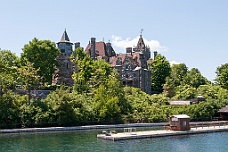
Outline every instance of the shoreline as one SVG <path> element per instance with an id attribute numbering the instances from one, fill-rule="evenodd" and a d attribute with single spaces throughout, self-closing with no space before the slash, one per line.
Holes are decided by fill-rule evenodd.
<path id="1" fill-rule="evenodd" d="M 80 126 L 62 127 L 52 127 L 34 128 L 24 128 L 6 129 L 0 129 L 0 134 L 15 133 L 28 133 L 45 132 L 50 132 L 67 131 L 88 130 L 105 129 L 122 128 L 142 127 L 163 127 L 168 124 L 170 123 L 168 122 L 164 122 L 160 123 L 138 123 L 122 124 L 104 125 L 90 125 Z M 207 121 L 205 122 L 190 122 L 190 125 L 210 125 L 214 123 L 223 123 L 228 121 Z"/>
<path id="2" fill-rule="evenodd" d="M 102 129 L 119 128 L 137 127 L 158 127 L 163 126 L 169 123 L 167 122 L 163 123 L 140 123 L 124 124 L 106 125 L 91 125 L 81 126 L 63 127 L 53 127 L 35 128 L 26 128 L 8 129 L 0 129 L 0 134 L 11 133 L 19 133 L 40 132 L 63 131 L 68 131 L 85 130 L 89 130 Z"/>

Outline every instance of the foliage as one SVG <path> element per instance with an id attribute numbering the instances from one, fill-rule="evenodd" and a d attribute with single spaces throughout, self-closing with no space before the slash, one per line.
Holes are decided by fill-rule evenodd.
<path id="1" fill-rule="evenodd" d="M 20 84 L 24 85 L 24 87 L 27 91 L 29 88 L 27 87 L 37 85 L 39 82 L 39 77 L 37 73 L 38 73 L 39 69 L 37 69 L 33 68 L 33 64 L 29 62 L 28 62 L 24 65 L 26 66 L 21 66 L 21 67 L 17 69 L 19 74 L 18 80 L 20 83 Z"/>
<path id="2" fill-rule="evenodd" d="M 188 69 L 186 65 L 182 63 L 180 64 L 173 64 L 171 67 L 171 72 L 170 76 L 166 77 L 166 82 L 163 87 L 164 91 L 164 93 L 168 96 L 166 97 L 170 97 L 170 98 L 174 96 L 176 91 L 176 87 L 182 84 L 183 84 L 183 80 L 186 75 L 188 71 Z"/>
<path id="3" fill-rule="evenodd" d="M 192 87 L 189 85 L 179 85 L 181 86 L 177 86 L 176 91 L 176 95 L 171 99 L 178 100 L 186 100 L 196 98 L 197 94 L 196 89 Z"/>
<path id="4" fill-rule="evenodd" d="M 10 51 L 8 50 L 0 50 L 0 95 L 2 91 L 3 92 L 4 92 L 9 89 L 14 89 L 17 83 L 16 81 L 17 77 L 17 73 L 16 70 L 19 65 L 19 60 L 17 56 Z"/>
<path id="5" fill-rule="evenodd" d="M 192 68 L 191 70 L 187 72 L 186 77 L 183 78 L 183 84 L 186 84 L 191 86 L 195 88 L 197 88 L 201 85 L 204 85 L 208 83 L 208 80 L 204 77 L 201 75 L 200 71 L 196 68 Z"/>
<path id="6" fill-rule="evenodd" d="M 71 56 L 71 60 L 74 65 L 74 71 L 72 77 L 74 81 L 74 89 L 79 92 L 88 92 L 89 88 L 89 84 L 88 82 L 91 77 L 92 69 L 93 71 L 92 63 L 93 63 L 91 59 L 83 52 L 82 48 L 76 48 L 78 49 L 74 50 Z"/>
<path id="7" fill-rule="evenodd" d="M 121 115 L 126 114 L 130 111 L 131 108 L 124 96 L 123 90 L 123 86 L 122 85 L 118 79 L 118 74 L 116 70 L 115 70 L 107 77 L 107 79 L 102 81 L 104 82 L 98 85 L 100 86 L 96 89 L 95 88 L 94 97 L 94 102 L 95 100 L 94 108 L 99 119 L 97 120 L 119 120 L 121 119 Z"/>
<path id="8" fill-rule="evenodd" d="M 166 81 L 166 77 L 170 75 L 171 70 L 169 62 L 167 61 L 165 57 L 161 55 L 157 55 L 156 57 L 149 66 L 151 70 L 151 86 L 152 92 L 161 93 L 163 90 L 163 85 L 164 85 Z"/>
<path id="9" fill-rule="evenodd" d="M 228 63 L 224 63 L 226 64 L 222 64 L 221 66 L 217 67 L 216 73 L 217 75 L 216 79 L 215 79 L 218 84 L 222 87 L 226 89 L 228 89 Z"/>
<path id="10" fill-rule="evenodd" d="M 84 121 L 88 121 L 88 120 L 93 118 L 91 107 L 89 106 L 90 104 L 88 98 L 83 95 L 80 95 L 75 92 L 72 92 L 68 89 L 60 88 L 50 94 L 45 100 L 48 106 L 49 119 L 48 122 L 52 124 L 61 125 L 76 125 L 80 124 L 80 122 Z"/>
<path id="11" fill-rule="evenodd" d="M 27 99 L 28 98 L 24 97 L 21 102 L 20 110 L 21 126 L 24 127 L 37 127 L 48 126 L 48 122 L 49 116 L 47 102 L 46 104 L 43 100 L 33 99 L 31 100 L 30 104 L 27 104 Z"/>
<path id="12" fill-rule="evenodd" d="M 33 63 L 33 67 L 36 69 L 39 69 L 38 74 L 42 80 L 43 83 L 51 84 L 52 80 L 52 76 L 55 70 L 56 66 L 58 66 L 58 63 L 56 59 L 57 57 L 60 53 L 59 49 L 57 49 L 55 43 L 48 40 L 39 40 L 36 38 L 33 39 L 33 40 L 28 43 L 29 44 L 24 45 L 23 52 L 21 55 L 21 63 L 22 65 L 26 65 L 28 62 Z"/>
<path id="13" fill-rule="evenodd" d="M 17 96 L 15 95 L 10 91 L 9 91 L 0 96 L 0 128 L 13 128 L 18 127 L 20 123 L 19 112 L 19 104 L 17 100 Z"/>
<path id="14" fill-rule="evenodd" d="M 0 128 L 30 127 L 59 126 L 63 126 L 110 123 L 125 122 L 161 122 L 168 121 L 169 116 L 175 114 L 187 114 L 194 120 L 209 120 L 214 116 L 218 116 L 218 109 L 228 104 L 228 90 L 226 87 L 226 64 L 217 69 L 217 84 L 210 83 L 201 75 L 199 70 L 194 68 L 189 71 L 185 64 L 172 65 L 171 69 L 168 62 L 163 56 L 158 55 L 155 60 L 151 63 L 153 91 L 159 92 L 160 94 L 149 95 L 137 88 L 129 87 L 124 87 L 119 78 L 118 72 L 103 60 L 94 61 L 89 58 L 82 49 L 76 49 L 71 56 L 71 60 L 73 63 L 73 71 L 74 87 L 60 86 L 47 86 L 47 89 L 54 88 L 52 92 L 44 99 L 32 98 L 28 105 L 28 95 L 18 95 L 9 90 L 14 90 L 16 85 L 23 85 L 25 89 L 29 89 L 29 87 L 38 84 L 40 76 L 43 76 L 43 80 L 47 83 L 49 75 L 40 68 L 48 63 L 33 63 L 42 56 L 48 55 L 50 50 L 55 49 L 50 41 L 40 41 L 35 39 L 24 47 L 20 66 L 19 59 L 9 51 L 5 50 L 0 51 Z M 207 100 L 196 104 L 181 106 L 170 106 L 168 102 L 172 99 L 179 100 L 186 100 L 194 98 L 200 94 Z M 51 67 L 56 65 L 50 59 Z M 50 55 L 54 58 L 55 54 Z M 42 57 L 41 60 L 46 60 Z"/>

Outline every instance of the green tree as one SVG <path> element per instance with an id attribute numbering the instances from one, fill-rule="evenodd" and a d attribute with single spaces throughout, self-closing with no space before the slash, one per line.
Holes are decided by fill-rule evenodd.
<path id="1" fill-rule="evenodd" d="M 0 128 L 10 128 L 19 127 L 20 125 L 19 108 L 19 104 L 17 100 L 17 98 L 18 96 L 13 93 L 14 92 L 8 91 L 1 96 L 0 97 Z"/>
<path id="2" fill-rule="evenodd" d="M 228 63 L 224 63 L 226 64 L 222 64 L 221 66 L 217 67 L 216 73 L 217 75 L 215 81 L 222 87 L 226 89 L 228 89 Z"/>
<path id="3" fill-rule="evenodd" d="M 115 70 L 106 78 L 108 79 L 104 80 L 101 84 L 100 82 L 99 86 L 95 89 L 94 94 L 94 102 L 95 100 L 94 108 L 98 117 L 98 120 L 120 120 L 122 116 L 127 114 L 131 109 L 131 107 L 127 100 L 125 99 L 124 94 L 122 83 L 118 80 L 118 74 L 116 70 Z"/>
<path id="4" fill-rule="evenodd" d="M 93 69 L 92 65 L 93 63 L 92 59 L 88 56 L 85 53 L 82 48 L 76 48 L 78 49 L 74 50 L 71 56 L 71 60 L 74 66 L 74 70 L 72 77 L 74 81 L 74 87 L 76 91 L 81 92 L 87 92 L 89 89 L 89 85 L 88 81 L 90 80 L 92 71 Z"/>
<path id="5" fill-rule="evenodd" d="M 39 75 L 37 74 L 39 70 L 40 69 L 36 69 L 33 67 L 33 63 L 28 62 L 24 65 L 26 66 L 21 66 L 21 67 L 17 69 L 19 74 L 20 74 L 18 78 L 18 81 L 23 85 L 26 90 L 30 89 L 28 88 L 30 87 L 38 84 L 39 82 Z"/>
<path id="6" fill-rule="evenodd" d="M 192 99 L 196 97 L 197 96 L 197 92 L 195 88 L 194 88 L 189 85 L 179 85 L 181 86 L 177 86 L 176 90 L 176 94 L 173 98 L 173 99 L 178 100 L 183 100 Z"/>
<path id="7" fill-rule="evenodd" d="M 26 65 L 27 62 L 29 62 L 33 63 L 33 67 L 36 69 L 39 69 L 38 74 L 42 79 L 43 83 L 51 84 L 52 82 L 52 76 L 55 70 L 56 70 L 56 66 L 58 66 L 58 63 L 56 59 L 57 57 L 60 53 L 59 49 L 57 49 L 55 43 L 48 40 L 39 40 L 36 38 L 33 39 L 33 40 L 29 42 L 29 44 L 24 45 L 23 52 L 21 55 L 21 61 L 22 65 Z"/>
<path id="8" fill-rule="evenodd" d="M 166 77 L 170 75 L 171 70 L 169 62 L 167 61 L 165 57 L 161 55 L 157 55 L 156 57 L 149 66 L 151 70 L 151 86 L 152 92 L 154 92 L 161 93 L 163 90 L 163 85 L 164 85 L 166 81 Z"/>
<path id="9" fill-rule="evenodd" d="M 171 72 L 170 76 L 166 77 L 166 84 L 165 82 L 163 89 L 164 87 L 164 92 L 167 96 L 171 98 L 172 97 L 175 95 L 175 91 L 176 87 L 182 84 L 183 84 L 183 79 L 186 77 L 188 70 L 187 66 L 183 63 L 179 64 L 173 64 L 171 67 Z"/>
<path id="10" fill-rule="evenodd" d="M 195 88 L 197 88 L 201 85 L 204 85 L 209 82 L 208 81 L 205 77 L 203 77 L 200 72 L 197 68 L 193 68 L 188 72 L 187 73 L 186 77 L 183 78 L 183 84 L 187 84 Z"/>
<path id="11" fill-rule="evenodd" d="M 37 69 L 33 68 L 33 64 L 29 62 L 28 63 L 27 61 L 26 66 L 21 66 L 21 67 L 17 69 L 19 74 L 18 78 L 17 82 L 18 81 L 21 86 L 23 86 L 24 89 L 28 91 L 28 104 L 30 104 L 30 98 L 31 100 L 30 91 L 33 87 L 35 90 L 35 85 L 38 86 L 39 82 L 39 78 L 38 73 L 37 75 L 39 69 Z"/>
<path id="12" fill-rule="evenodd" d="M 98 61 L 94 61 L 92 67 L 93 68 L 91 74 L 90 83 L 89 81 L 90 85 L 91 85 L 95 88 L 99 87 L 98 86 L 106 81 L 110 75 L 112 71 L 111 67 L 108 63 L 103 60 L 96 60 Z"/>
<path id="13" fill-rule="evenodd" d="M 15 87 L 17 83 L 16 78 L 17 80 L 17 70 L 16 70 L 19 65 L 19 58 L 14 54 L 11 51 L 7 50 L 0 50 L 0 89 L 1 87 L 0 94 L 1 94 L 6 91 L 6 90 L 15 88 Z"/>

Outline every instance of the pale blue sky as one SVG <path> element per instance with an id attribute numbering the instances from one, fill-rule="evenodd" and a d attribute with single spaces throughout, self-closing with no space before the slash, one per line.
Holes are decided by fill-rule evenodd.
<path id="1" fill-rule="evenodd" d="M 194 67 L 199 69 L 202 75 L 212 80 L 216 77 L 215 72 L 217 67 L 224 63 L 228 63 L 228 0 L 142 0 L 138 1 L 134 0 L 60 0 L 38 0 L 40 1 L 24 0 L 17 1 L 11 0 L 1 0 L 0 5 L 0 48 L 10 50 L 20 57 L 21 48 L 35 37 L 39 39 L 48 39 L 54 42 L 58 42 L 66 28 L 71 41 L 75 42 L 79 41 L 83 47 L 86 47 L 91 37 L 96 37 L 97 41 L 103 40 L 106 42 L 111 41 L 116 52 L 125 52 L 124 47 L 132 44 L 139 35 L 141 29 L 144 29 L 143 36 L 147 43 L 151 46 L 152 52 L 155 50 L 166 57 L 170 62 L 185 63 L 190 69 Z"/>

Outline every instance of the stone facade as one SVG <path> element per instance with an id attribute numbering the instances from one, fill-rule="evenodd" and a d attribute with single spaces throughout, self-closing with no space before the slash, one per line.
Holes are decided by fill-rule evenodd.
<path id="1" fill-rule="evenodd" d="M 150 62 L 151 54 L 150 49 L 144 42 L 141 34 L 138 41 L 137 46 L 133 48 L 131 47 L 126 48 L 126 54 L 116 54 L 110 42 L 106 43 L 102 42 L 96 42 L 96 38 L 92 37 L 90 41 L 85 50 L 86 54 L 90 56 L 94 60 L 98 60 L 102 59 L 109 63 L 113 68 L 116 68 L 120 75 L 120 79 L 124 85 L 139 88 L 148 94 L 151 94 L 151 72 L 148 67 L 148 63 Z M 59 61 L 60 67 L 58 68 L 53 76 L 53 84 L 63 84 L 71 86 L 73 85 L 72 75 L 73 71 L 73 66 L 70 60 L 70 56 L 72 52 L 73 43 L 71 43 L 66 31 L 65 30 L 60 41 L 57 44 L 57 45 L 61 52 L 61 55 L 56 59 Z M 75 45 L 75 49 L 81 46 L 78 41 Z"/>
<path id="2" fill-rule="evenodd" d="M 151 94 L 151 72 L 148 67 L 148 63 L 150 60 L 151 56 L 150 49 L 149 47 L 145 45 L 141 34 L 137 45 L 137 46 L 133 48 L 131 47 L 126 48 L 126 53 L 124 54 L 116 54 L 113 48 L 112 47 L 110 42 L 105 44 L 104 42 L 96 42 L 96 38 L 91 38 L 91 42 L 86 46 L 85 52 L 94 60 L 102 59 L 109 63 L 113 68 L 116 68 L 120 75 L 120 79 L 123 83 L 124 85 L 139 88 L 143 91 L 149 94 Z"/>

